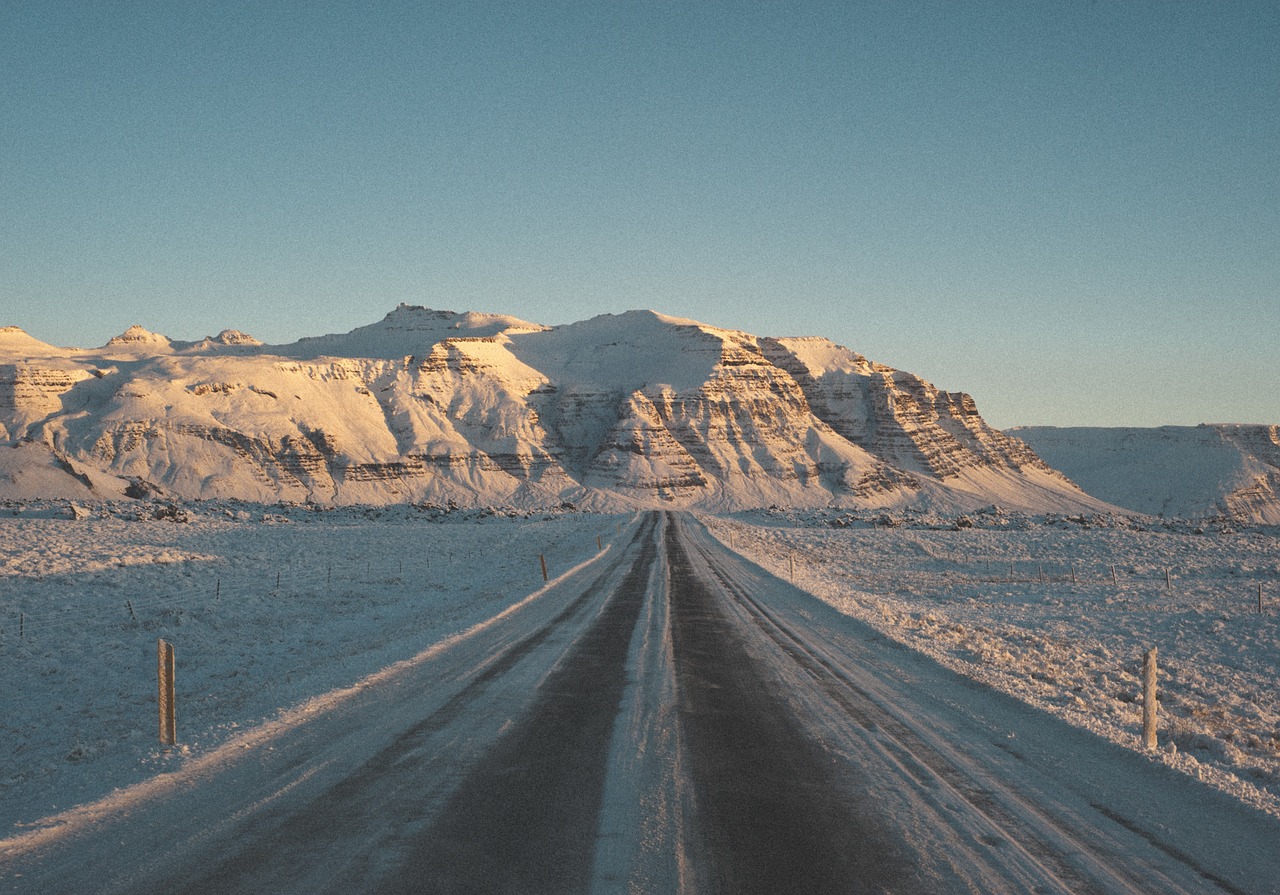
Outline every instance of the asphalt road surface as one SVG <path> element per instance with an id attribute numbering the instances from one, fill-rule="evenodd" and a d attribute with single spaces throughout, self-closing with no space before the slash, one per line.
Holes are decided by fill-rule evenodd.
<path id="1" fill-rule="evenodd" d="M 145 799 L 120 799 L 65 830 L 0 854 L 0 890 L 51 893 L 575 893 L 579 892 L 872 893 L 1256 893 L 1280 891 L 1280 824 L 1182 776 L 964 679 L 901 647 L 770 576 L 716 542 L 691 516 L 651 513 L 637 519 L 600 557 L 507 613 L 447 643 L 401 673 L 251 748 L 155 785 Z"/>

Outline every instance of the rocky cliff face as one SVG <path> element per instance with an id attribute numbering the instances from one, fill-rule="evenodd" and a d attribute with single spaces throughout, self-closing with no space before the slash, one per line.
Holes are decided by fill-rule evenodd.
<path id="1" fill-rule="evenodd" d="M 193 343 L 174 342 L 136 327 L 94 351 L 55 349 L 13 332 L 0 340 L 0 423 L 9 442 L 45 447 L 59 458 L 136 485 L 180 496 L 355 503 L 446 501 L 475 504 L 746 507 L 772 504 L 970 507 L 992 504 L 1031 510 L 1085 510 L 1102 508 L 1018 441 L 986 426 L 968 395 L 941 392 L 917 377 L 876 364 L 823 339 L 768 339 L 647 312 L 631 312 L 552 329 L 497 315 L 463 314 L 400 306 L 377 325 L 272 347 L 235 331 Z"/>
<path id="2" fill-rule="evenodd" d="M 90 375 L 86 371 L 61 369 L 28 363 L 0 364 L 0 424 L 8 437 L 12 438 L 19 434 L 26 425 L 46 417 L 60 409 L 62 396 L 78 382 Z"/>
<path id="3" fill-rule="evenodd" d="M 900 468 L 944 480 L 961 475 L 964 471 L 986 467 L 1003 467 L 1052 474 L 1052 470 L 1027 445 L 988 426 L 979 414 L 972 398 L 967 394 L 942 392 L 917 376 L 867 361 L 864 357 L 824 339 L 763 339 L 765 353 L 772 362 L 789 373 L 802 389 L 814 413 L 842 437 Z"/>

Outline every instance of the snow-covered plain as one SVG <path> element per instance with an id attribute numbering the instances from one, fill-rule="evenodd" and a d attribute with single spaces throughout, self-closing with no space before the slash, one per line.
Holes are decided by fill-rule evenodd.
<path id="1" fill-rule="evenodd" d="M 223 502 L 44 503 L 0 505 L 0 840 L 49 824 L 47 818 L 210 754 L 263 725 L 286 721 L 312 700 L 333 700 L 366 678 L 518 603 L 543 586 L 540 554 L 553 578 L 593 557 L 627 516 L 478 510 L 446 512 L 411 506 L 336 510 Z M 760 512 L 704 519 L 721 540 L 785 579 L 793 573 L 798 586 L 942 663 L 1135 750 L 1139 749 L 1141 653 L 1157 645 L 1162 669 L 1161 760 L 1280 817 L 1280 709 L 1274 690 L 1280 663 L 1280 530 L 1227 531 L 1114 517 L 1034 517 L 996 513 L 951 517 L 810 510 Z M 176 644 L 179 748 L 165 751 L 157 742 L 155 681 L 157 637 Z M 1266 611 L 1256 612 L 1260 584 Z"/>
<path id="2" fill-rule="evenodd" d="M 1280 816 L 1280 704 L 1275 697 L 1280 662 L 1280 529 L 1259 527 L 1243 530 L 1180 522 L 1159 523 L 1127 517 L 1030 517 L 995 512 L 952 518 L 834 511 L 770 511 L 703 518 L 715 536 L 768 570 L 795 583 L 831 605 L 949 667 L 1127 747 L 1140 750 L 1142 653 L 1156 646 L 1160 671 L 1159 752 L 1151 756 L 1272 814 Z M 1260 586 L 1264 612 L 1257 612 Z"/>
<path id="3" fill-rule="evenodd" d="M 605 547 L 622 517 L 482 510 L 448 512 L 411 507 L 323 512 L 305 508 L 226 503 L 113 503 L 74 505 L 65 503 L 0 504 L 0 841 L 47 817 L 207 754 L 263 722 L 276 722 L 311 699 L 338 692 L 513 605 L 543 586 L 541 555 L 553 579 Z M 158 743 L 156 643 L 160 637 L 175 645 L 178 748 L 165 751 Z"/>

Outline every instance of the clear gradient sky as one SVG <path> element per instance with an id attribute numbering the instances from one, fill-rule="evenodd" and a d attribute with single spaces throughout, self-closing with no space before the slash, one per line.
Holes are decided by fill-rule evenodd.
<path id="1" fill-rule="evenodd" d="M 553 325 L 641 307 L 764 335 L 822 335 L 951 390 L 969 391 L 992 424 L 1152 425 L 1280 421 L 1280 2 L 1135 0 L 744 2 L 115 2 L 0 1 L 0 319 L 53 344 L 96 347 L 134 322 L 183 340 L 233 327 L 274 343 L 371 324 L 400 302 L 503 313 Z"/>

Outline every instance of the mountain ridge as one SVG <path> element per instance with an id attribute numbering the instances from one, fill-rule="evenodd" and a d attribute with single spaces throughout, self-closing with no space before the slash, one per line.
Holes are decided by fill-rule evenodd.
<path id="1" fill-rule="evenodd" d="M 551 327 L 504 315 L 445 311 L 401 304 L 373 325 L 272 346 L 234 329 L 194 342 L 175 341 L 135 325 L 99 349 L 56 349 L 13 329 L 0 330 L 0 426 L 11 445 L 44 446 L 60 465 L 94 472 L 72 480 L 86 489 L 106 476 L 131 490 L 177 496 L 308 501 L 323 504 L 417 502 L 599 507 L 682 506 L 732 510 L 773 504 L 935 508 L 962 511 L 992 504 L 1033 511 L 1091 512 L 1113 509 L 1082 491 L 1018 440 L 987 426 L 969 395 L 940 391 L 917 376 L 875 363 L 822 337 L 763 338 L 652 311 L 632 311 Z M 0 471 L 0 496 L 16 490 L 14 475 Z"/>
<path id="2" fill-rule="evenodd" d="M 1280 525 L 1280 426 L 1261 424 L 1201 424 L 1197 426 L 1127 427 L 1017 427 L 1009 431 L 1095 496 L 1137 513 L 1187 518 L 1221 517 L 1245 523 Z"/>

